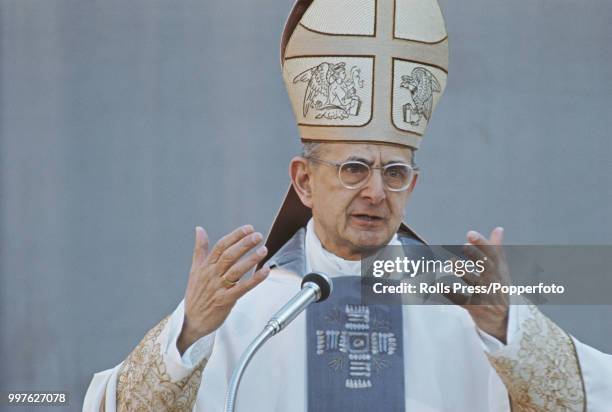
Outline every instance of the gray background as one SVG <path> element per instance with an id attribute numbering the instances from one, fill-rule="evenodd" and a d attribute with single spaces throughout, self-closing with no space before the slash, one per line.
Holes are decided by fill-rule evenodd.
<path id="1" fill-rule="evenodd" d="M 174 308 L 184 291 L 191 255 L 194 225 L 203 224 L 214 240 L 238 225 L 249 222 L 266 232 L 287 186 L 287 161 L 299 150 L 298 135 L 280 75 L 277 46 L 291 0 L 163 1 L 0 0 L 0 390 L 68 390 L 72 396 L 72 409 L 77 410 L 93 372 L 117 365 L 157 321 Z M 433 243 L 459 243 L 469 228 L 486 231 L 499 224 L 505 226 L 507 242 L 522 244 L 612 244 L 610 213 L 612 202 L 612 122 L 609 99 L 612 94 L 612 2 L 604 0 L 445 1 L 441 1 L 451 40 L 450 82 L 416 159 L 424 172 L 406 213 L 410 224 Z M 557 322 L 586 342 L 612 353 L 611 307 L 544 308 Z"/>

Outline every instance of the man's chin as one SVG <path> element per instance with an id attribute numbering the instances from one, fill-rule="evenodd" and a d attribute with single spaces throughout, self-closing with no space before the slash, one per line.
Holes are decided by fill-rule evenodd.
<path id="1" fill-rule="evenodd" d="M 355 230 L 352 237 L 351 235 L 353 245 L 359 250 L 361 250 L 364 252 L 368 252 L 379 249 L 387 245 L 390 240 L 392 236 L 389 236 L 386 231 L 368 231 L 363 229 L 361 230 Z"/>

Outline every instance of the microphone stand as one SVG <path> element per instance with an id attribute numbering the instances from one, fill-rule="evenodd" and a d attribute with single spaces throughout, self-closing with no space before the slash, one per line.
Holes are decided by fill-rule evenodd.
<path id="1" fill-rule="evenodd" d="M 242 376 L 252 358 L 262 345 L 275 334 L 272 326 L 267 325 L 264 329 L 250 344 L 240 357 L 238 364 L 231 376 L 225 404 L 225 412 L 234 412 L 235 408 L 235 400 Z"/>
<path id="2" fill-rule="evenodd" d="M 226 398 L 224 412 L 234 412 L 237 393 L 243 373 L 255 354 L 267 340 L 281 331 L 288 324 L 293 320 L 311 303 L 320 300 L 323 294 L 327 298 L 329 290 L 324 294 L 318 284 L 305 277 L 302 290 L 290 300 L 272 317 L 263 330 L 252 342 L 246 349 L 241 356 L 232 374 L 229 385 Z"/>

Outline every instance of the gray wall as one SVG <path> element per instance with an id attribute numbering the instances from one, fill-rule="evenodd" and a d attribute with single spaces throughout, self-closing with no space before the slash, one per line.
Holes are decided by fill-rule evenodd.
<path id="1" fill-rule="evenodd" d="M 292 0 L 228 1 L 160 1 L 0 0 L 0 389 L 70 390 L 76 411 L 93 372 L 118 364 L 150 327 L 174 308 L 185 288 L 195 224 L 205 225 L 214 240 L 238 225 L 249 222 L 265 232 L 274 215 L 287 184 L 287 162 L 299 149 L 297 132 L 282 83 L 278 60 L 279 35 Z M 610 97 L 612 93 L 612 2 L 605 0 L 446 1 L 442 2 L 451 39 L 451 68 L 448 88 L 416 160 L 424 171 L 407 213 L 409 222 L 431 242 L 461 243 L 468 228 L 486 231 L 499 224 L 506 228 L 507 243 L 536 244 L 612 244 L 611 218 L 612 190 Z M 612 352 L 611 307 L 545 308 L 560 324 L 586 342 Z"/>

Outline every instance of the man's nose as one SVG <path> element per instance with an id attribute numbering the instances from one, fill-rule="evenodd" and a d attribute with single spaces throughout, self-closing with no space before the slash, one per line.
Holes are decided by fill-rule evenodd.
<path id="1" fill-rule="evenodd" d="M 361 192 L 361 196 L 367 198 L 370 202 L 375 204 L 379 203 L 386 198 L 386 193 L 381 171 L 374 168 L 366 183 Z"/>

